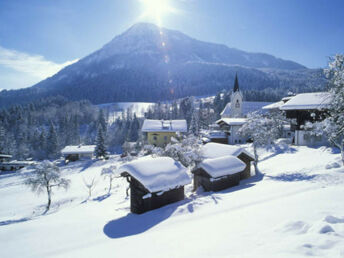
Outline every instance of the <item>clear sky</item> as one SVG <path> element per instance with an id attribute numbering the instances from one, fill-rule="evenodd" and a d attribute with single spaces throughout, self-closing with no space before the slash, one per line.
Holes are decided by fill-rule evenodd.
<path id="1" fill-rule="evenodd" d="M 327 63 L 328 57 L 344 51 L 344 0 L 0 0 L 0 89 L 12 89 L 30 86 L 53 74 L 63 67 L 87 55 L 103 46 L 115 36 L 123 32 L 133 24 L 141 21 L 158 22 L 154 14 L 159 11 L 162 25 L 167 28 L 179 30 L 197 39 L 223 44 L 250 52 L 262 52 L 298 62 L 310 68 L 324 67 Z M 152 5 L 152 1 L 165 3 L 156 10 Z"/>

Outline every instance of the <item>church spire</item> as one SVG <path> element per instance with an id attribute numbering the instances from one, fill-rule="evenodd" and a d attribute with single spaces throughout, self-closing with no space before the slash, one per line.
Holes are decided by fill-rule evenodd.
<path id="1" fill-rule="evenodd" d="M 239 91 L 239 87 L 237 74 L 236 72 L 234 87 L 233 92 Z"/>

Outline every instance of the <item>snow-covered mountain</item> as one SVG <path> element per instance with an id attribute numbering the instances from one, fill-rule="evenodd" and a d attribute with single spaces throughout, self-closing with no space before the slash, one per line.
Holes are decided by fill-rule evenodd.
<path id="1" fill-rule="evenodd" d="M 231 89 L 235 73 L 238 73 L 240 82 L 244 89 L 281 89 L 285 92 L 291 89 L 295 90 L 317 86 L 321 83 L 319 70 L 311 70 L 297 63 L 277 58 L 271 55 L 260 53 L 250 53 L 218 44 L 203 42 L 192 38 L 180 32 L 157 27 L 156 25 L 144 23 L 134 25 L 122 34 L 116 37 L 99 50 L 81 59 L 77 62 L 65 68 L 55 75 L 28 89 L 12 91 L 4 91 L 0 93 L 0 102 L 4 106 L 11 104 L 14 100 L 22 102 L 45 96 L 60 94 L 73 100 L 88 99 L 97 104 L 109 102 L 130 101 L 154 101 L 178 98 L 190 95 L 200 95 L 213 94 L 222 89 Z"/>

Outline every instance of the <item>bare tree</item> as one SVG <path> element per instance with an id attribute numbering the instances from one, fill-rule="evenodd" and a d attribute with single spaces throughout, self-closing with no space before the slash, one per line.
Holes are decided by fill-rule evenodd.
<path id="1" fill-rule="evenodd" d="M 101 174 L 105 179 L 108 178 L 109 180 L 109 186 L 108 193 L 109 195 L 112 188 L 112 183 L 114 179 L 118 177 L 117 168 L 118 167 L 114 165 L 107 168 L 103 168 Z"/>
<path id="2" fill-rule="evenodd" d="M 33 192 L 39 194 L 45 191 L 47 192 L 48 202 L 46 208 L 45 213 L 50 209 L 51 201 L 51 197 L 53 193 L 52 190 L 54 188 L 64 188 L 66 191 L 70 185 L 70 180 L 62 178 L 59 169 L 55 163 L 45 160 L 36 166 L 35 170 L 30 177 L 25 180 L 25 185 L 29 186 Z"/>
<path id="3" fill-rule="evenodd" d="M 94 176 L 90 182 L 87 182 L 83 177 L 83 180 L 84 184 L 87 189 L 88 193 L 88 197 L 87 200 L 89 200 L 92 195 L 92 191 L 93 191 L 97 183 L 97 180 L 96 182 L 95 178 Z"/>

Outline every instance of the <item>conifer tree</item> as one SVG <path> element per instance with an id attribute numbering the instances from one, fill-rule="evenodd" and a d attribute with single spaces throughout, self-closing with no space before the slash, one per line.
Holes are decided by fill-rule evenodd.
<path id="1" fill-rule="evenodd" d="M 99 125 L 98 128 L 96 142 L 96 146 L 95 153 L 97 158 L 105 157 L 107 156 L 105 144 L 105 140 L 104 133 L 103 129 L 101 125 Z"/>

